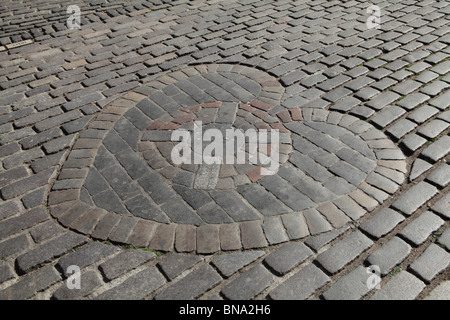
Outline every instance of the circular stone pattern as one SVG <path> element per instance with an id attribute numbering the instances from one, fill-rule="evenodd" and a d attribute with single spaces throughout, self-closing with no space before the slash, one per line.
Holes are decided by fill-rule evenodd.
<path id="1" fill-rule="evenodd" d="M 256 152 L 260 151 L 267 156 L 272 149 L 271 138 L 272 126 L 279 127 L 284 125 L 275 117 L 250 105 L 237 102 L 218 102 L 206 103 L 182 109 L 177 118 L 167 117 L 167 113 L 154 121 L 142 135 L 139 148 L 150 167 L 157 171 L 170 180 L 172 185 L 184 186 L 193 189 L 213 190 L 234 189 L 241 185 L 254 182 L 260 178 L 261 167 L 269 167 L 261 163 L 257 153 L 254 159 L 255 164 L 249 163 L 251 146 L 248 139 L 238 148 L 235 137 L 236 130 L 244 135 L 248 130 L 257 134 L 263 130 L 267 130 L 262 136 L 261 150 L 258 150 L 258 141 L 254 144 Z M 202 155 L 211 142 L 204 140 L 203 135 L 210 129 L 217 129 L 223 139 L 219 142 L 222 152 L 219 163 L 215 164 L 195 163 L 195 154 L 199 154 L 199 160 L 202 160 Z M 173 142 L 171 136 L 174 130 L 186 130 L 189 134 L 189 161 L 180 165 L 174 164 L 172 160 L 172 152 L 180 141 Z M 287 161 L 289 155 L 292 150 L 292 142 L 290 132 L 283 128 L 278 137 L 278 156 L 273 158 L 273 167 L 277 168 Z M 193 146 L 195 135 L 194 130 L 195 126 L 198 133 L 199 148 Z M 237 151 L 242 152 L 241 163 L 237 158 Z M 226 162 L 225 159 L 228 150 L 231 156 Z M 232 143 L 232 147 L 227 146 L 228 142 Z M 254 105 L 256 100 L 251 100 Z"/>
<path id="2" fill-rule="evenodd" d="M 99 239 L 150 247 L 156 250 L 205 253 L 261 247 L 325 232 L 357 220 L 387 199 L 387 194 L 377 187 L 381 184 L 388 185 L 388 192 L 392 194 L 398 189 L 399 184 L 379 174 L 389 169 L 385 165 L 390 161 L 404 161 L 404 156 L 383 133 L 366 122 L 352 116 L 321 109 L 284 109 L 279 105 L 285 89 L 275 78 L 257 69 L 238 65 L 220 65 L 215 64 L 189 67 L 163 76 L 113 102 L 105 108 L 79 137 L 50 192 L 48 202 L 51 213 L 63 225 Z M 271 175 L 260 175 L 261 164 L 173 164 L 170 153 L 178 142 L 171 141 L 173 130 L 184 129 L 191 134 L 195 124 L 201 121 L 204 129 L 237 130 L 279 129 L 279 146 L 278 171 Z M 272 150 L 269 140 L 267 155 Z"/>

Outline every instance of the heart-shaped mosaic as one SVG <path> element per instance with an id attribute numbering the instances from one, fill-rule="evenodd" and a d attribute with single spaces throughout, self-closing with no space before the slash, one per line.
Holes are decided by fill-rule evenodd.
<path id="1" fill-rule="evenodd" d="M 285 88 L 273 77 L 262 71 L 245 66 L 224 64 L 192 66 L 163 76 L 111 103 L 92 121 L 76 142 L 49 195 L 50 211 L 63 225 L 100 239 L 149 247 L 159 250 L 207 253 L 218 251 L 260 247 L 330 231 L 357 220 L 380 204 L 399 188 L 399 181 L 392 181 L 379 174 L 389 169 L 389 162 L 404 162 L 404 156 L 393 144 L 386 149 L 389 139 L 370 124 L 355 117 L 327 110 L 298 108 L 286 109 L 280 106 Z M 197 123 L 202 123 L 204 130 L 216 129 L 225 134 L 229 130 L 268 132 L 276 130 L 279 134 L 277 142 L 276 173 L 261 175 L 262 164 L 255 162 L 186 163 L 176 164 L 173 160 L 173 149 L 179 142 L 173 140 L 173 133 L 185 130 L 191 137 Z M 265 155 L 270 156 L 274 141 L 267 141 Z M 246 143 L 242 146 L 248 159 L 250 145 Z M 200 149 L 191 153 L 202 153 L 206 148 L 203 140 Z"/>

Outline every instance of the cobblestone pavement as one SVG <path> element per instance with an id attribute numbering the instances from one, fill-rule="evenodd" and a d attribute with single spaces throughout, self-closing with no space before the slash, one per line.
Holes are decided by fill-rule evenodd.
<path id="1" fill-rule="evenodd" d="M 381 10 L 380 28 L 367 28 L 369 2 L 363 1 L 284 1 L 262 0 L 178 1 L 43 1 L 3 1 L 0 7 L 0 299 L 436 299 L 449 299 L 450 228 L 449 158 L 450 146 L 450 1 L 373 1 Z M 261 176 L 258 164 L 177 165 L 171 162 L 171 134 L 177 127 L 192 131 L 195 120 L 209 128 L 278 129 L 280 133 L 279 171 L 273 175 Z M 82 14 L 80 30 L 66 27 L 68 5 L 79 5 Z M 81 269 L 81 289 L 68 289 L 73 264 Z"/>

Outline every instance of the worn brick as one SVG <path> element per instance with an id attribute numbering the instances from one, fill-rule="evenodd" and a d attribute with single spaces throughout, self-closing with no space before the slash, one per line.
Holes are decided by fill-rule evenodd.
<path id="1" fill-rule="evenodd" d="M 235 279 L 222 289 L 222 294 L 229 299 L 238 300 L 247 300 L 252 298 L 257 295 L 267 287 L 274 281 L 274 277 L 262 264 L 258 264 L 258 265 L 243 273 L 237 278 Z"/>
<path id="2" fill-rule="evenodd" d="M 144 298 L 165 284 L 164 276 L 154 267 L 150 267 L 145 269 L 130 277 L 118 285 L 108 290 L 96 297 L 96 299 L 103 300 L 135 300 Z"/>
<path id="3" fill-rule="evenodd" d="M 152 259 L 156 257 L 154 253 L 138 249 L 129 249 L 121 252 L 113 258 L 106 261 L 99 265 L 99 269 L 107 280 L 110 281 L 131 270 Z"/>
<path id="4" fill-rule="evenodd" d="M 273 270 L 279 275 L 283 275 L 291 270 L 296 266 L 306 260 L 313 252 L 306 246 L 302 243 L 294 243 L 285 245 L 278 249 L 273 252 L 264 259 L 264 262 Z"/>
<path id="5" fill-rule="evenodd" d="M 24 300 L 28 299 L 32 297 L 38 292 L 44 290 L 61 279 L 61 278 L 55 268 L 51 266 L 46 266 L 29 275 L 22 277 L 19 281 L 5 289 L 0 292 L 0 300 Z"/>
<path id="6" fill-rule="evenodd" d="M 16 261 L 18 269 L 22 272 L 27 272 L 34 268 L 59 256 L 67 252 L 75 247 L 87 242 L 87 238 L 83 236 L 76 234 L 72 232 L 68 232 L 43 244 L 30 251 L 29 251 L 18 257 Z"/>
<path id="7" fill-rule="evenodd" d="M 64 285 L 57 289 L 52 296 L 52 299 L 61 300 L 72 300 L 81 299 L 91 293 L 96 289 L 102 285 L 103 283 L 99 275 L 95 270 L 89 270 L 80 274 L 80 289 L 69 289 L 67 285 Z"/>
<path id="8" fill-rule="evenodd" d="M 212 267 L 208 265 L 202 265 L 202 266 L 186 275 L 183 279 L 165 288 L 159 293 L 155 297 L 156 300 L 189 300 L 198 298 L 203 293 L 210 289 L 220 282 L 222 279 Z"/>

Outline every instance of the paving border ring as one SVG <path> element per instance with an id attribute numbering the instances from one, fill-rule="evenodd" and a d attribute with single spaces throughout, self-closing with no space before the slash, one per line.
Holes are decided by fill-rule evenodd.
<path id="1" fill-rule="evenodd" d="M 260 70 L 240 65 L 222 65 L 212 64 L 193 66 L 164 75 L 110 103 L 91 121 L 86 129 L 79 134 L 48 196 L 47 203 L 51 215 L 63 226 L 100 240 L 105 240 L 163 251 L 192 252 L 208 254 L 223 250 L 235 250 L 261 248 L 287 241 L 300 239 L 344 226 L 357 220 L 383 203 L 389 195 L 377 187 L 381 179 L 387 179 L 377 173 L 389 168 L 388 162 L 405 164 L 405 157 L 386 135 L 368 123 L 353 116 L 322 109 L 296 108 L 284 109 L 279 106 L 285 88 L 275 78 Z M 260 219 L 246 219 L 216 223 L 197 223 L 190 221 L 148 219 L 133 215 L 117 213 L 85 200 L 83 186 L 106 138 L 113 129 L 120 131 L 121 121 L 133 117 L 134 131 L 124 129 L 122 139 L 130 142 L 133 157 L 140 157 L 139 144 L 135 145 L 142 135 L 138 137 L 133 132 L 145 131 L 156 119 L 170 113 L 167 123 L 182 125 L 177 119 L 180 109 L 217 103 L 214 101 L 206 101 L 200 97 L 195 101 L 185 103 L 181 100 L 178 107 L 168 103 L 164 111 L 148 121 L 133 112 L 138 111 L 137 105 L 148 103 L 148 97 L 167 88 L 172 84 L 197 76 L 229 72 L 230 78 L 244 86 L 249 85 L 249 92 L 240 92 L 227 88 L 238 97 L 247 97 L 253 100 L 241 101 L 247 113 L 255 112 L 261 116 L 253 115 L 247 117 L 283 132 L 297 134 L 300 138 L 304 130 L 322 130 L 319 135 L 326 135 L 333 141 L 344 144 L 364 153 L 373 158 L 374 166 L 368 169 L 363 179 L 356 178 L 355 188 L 330 200 L 320 202 L 312 206 L 275 215 L 260 215 Z M 389 180 L 389 194 L 396 192 L 402 182 Z M 139 166 L 133 167 L 132 159 L 129 169 L 135 179 L 140 178 Z M 339 179 L 351 182 L 355 177 L 342 173 Z M 247 94 L 256 88 L 253 82 L 261 89 L 255 96 Z M 351 141 L 338 140 L 340 134 L 345 134 Z M 358 164 L 358 159 L 350 157 L 347 162 Z M 226 81 L 217 84 L 218 87 L 229 85 Z M 265 179 L 257 176 L 252 183 Z M 212 87 L 211 94 L 221 94 Z M 246 83 L 240 75 L 251 80 Z M 386 152 L 386 148 L 390 148 L 396 152 Z M 156 199 L 152 206 L 161 204 Z M 335 168 L 334 174 L 339 174 L 339 168 Z M 391 142 L 392 146 L 385 147 L 387 142 Z M 137 206 L 142 205 L 137 201 L 133 201 Z M 133 195 L 141 201 L 140 195 Z M 169 131 L 175 127 L 168 126 Z"/>

